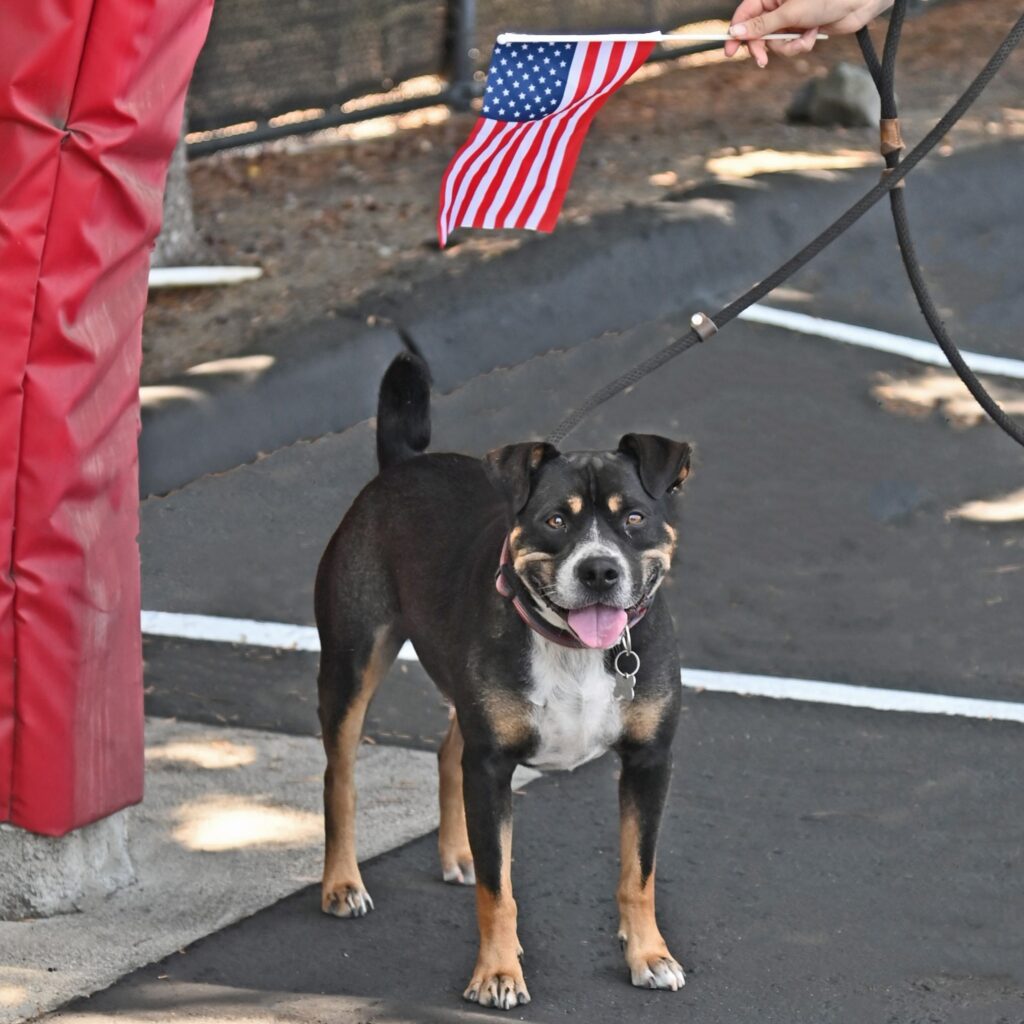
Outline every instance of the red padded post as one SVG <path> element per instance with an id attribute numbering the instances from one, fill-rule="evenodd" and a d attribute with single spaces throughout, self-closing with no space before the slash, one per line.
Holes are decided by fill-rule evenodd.
<path id="1" fill-rule="evenodd" d="M 185 90 L 208 26 L 213 0 L 36 0 L 8 5 L 0 38 L 0 542 L 0 818 L 35 832 L 57 836 L 142 799 L 143 753 L 139 599 L 137 453 L 140 342 L 150 251 L 159 228 L 165 174 L 181 122 Z"/>

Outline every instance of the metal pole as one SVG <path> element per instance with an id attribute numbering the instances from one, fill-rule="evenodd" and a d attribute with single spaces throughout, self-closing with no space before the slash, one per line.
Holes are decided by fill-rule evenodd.
<path id="1" fill-rule="evenodd" d="M 477 53 L 475 46 L 476 24 L 476 0 L 450 0 L 452 42 L 451 63 L 450 104 L 454 109 L 464 111 L 470 109 L 470 102 L 476 94 L 474 76 Z"/>

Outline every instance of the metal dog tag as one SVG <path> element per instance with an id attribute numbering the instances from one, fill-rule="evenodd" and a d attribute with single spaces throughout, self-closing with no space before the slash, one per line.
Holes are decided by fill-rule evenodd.
<path id="1" fill-rule="evenodd" d="M 617 652 L 613 661 L 613 667 L 617 677 L 615 683 L 614 696 L 621 701 L 630 702 L 635 698 L 636 677 L 640 667 L 640 658 L 632 648 L 630 632 L 627 626 L 620 642 L 622 649 Z"/>

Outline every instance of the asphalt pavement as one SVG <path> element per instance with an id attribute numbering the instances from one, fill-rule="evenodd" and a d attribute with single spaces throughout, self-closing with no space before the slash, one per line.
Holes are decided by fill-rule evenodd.
<path id="1" fill-rule="evenodd" d="M 613 755 L 570 774 L 547 775 L 517 797 L 514 875 L 532 1003 L 510 1016 L 531 1020 L 747 1022 L 1017 1024 L 1024 1020 L 1024 738 L 1019 725 L 686 692 L 659 863 L 659 912 L 667 939 L 689 974 L 682 993 L 632 990 L 615 943 L 616 765 Z M 683 665 L 1024 702 L 1024 520 L 985 524 L 950 515 L 969 501 L 997 498 L 1023 486 L 1021 452 L 988 424 L 955 429 L 937 412 L 880 401 L 881 379 L 927 388 L 920 364 L 770 327 L 738 323 L 604 407 L 569 438 L 566 448 L 609 448 L 623 432 L 651 430 L 694 441 L 698 458 L 684 497 L 681 554 L 666 596 L 676 621 Z M 311 886 L 63 1010 L 71 1018 L 374 1022 L 464 1021 L 492 1015 L 459 998 L 474 958 L 473 893 L 440 883 L 432 836 L 378 855 L 363 870 L 377 909 L 364 920 L 323 917 Z M 313 574 L 322 548 L 348 503 L 373 473 L 373 427 L 364 421 L 195 482 L 142 505 L 145 608 L 310 624 Z M 498 357 L 494 337 L 478 352 L 472 333 L 445 345 L 432 448 L 480 453 L 498 444 L 544 435 L 583 396 L 684 329 L 693 291 L 680 293 L 643 317 L 608 308 L 609 330 Z M 939 162 L 909 193 L 939 298 L 965 347 L 1023 359 L 1019 207 L 1010 194 L 1022 148 L 1004 145 Z M 152 636 L 145 641 L 147 708 L 152 714 L 308 736 L 316 734 L 314 654 Z M 786 308 L 923 337 L 882 210 L 771 300 Z M 760 253 L 828 218 L 822 203 L 801 205 L 799 181 L 789 175 L 706 189 L 688 202 L 713 203 L 732 233 L 733 263 L 704 267 L 703 283 L 748 281 L 773 267 L 740 259 L 738 223 Z M 384 684 L 370 712 L 368 733 L 376 743 L 429 749 L 445 726 L 444 707 L 417 664 L 401 663 Z M 591 297 L 590 319 L 601 321 L 601 285 L 615 264 L 581 247 L 572 273 Z M 520 252 L 504 270 L 527 267 L 521 286 L 539 310 L 552 294 Z M 622 217 L 618 253 L 642 253 L 645 227 Z M 837 205 L 860 187 L 857 175 L 813 185 Z M 365 407 L 378 382 L 368 378 L 361 401 Z"/>

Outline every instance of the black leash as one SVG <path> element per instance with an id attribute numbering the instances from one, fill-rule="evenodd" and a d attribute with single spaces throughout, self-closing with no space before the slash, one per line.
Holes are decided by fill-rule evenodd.
<path id="1" fill-rule="evenodd" d="M 1024 37 L 1024 17 L 1023 13 L 981 72 L 933 128 L 903 159 L 894 89 L 895 61 L 908 0 L 896 0 L 890 20 L 881 62 L 865 28 L 857 34 L 869 70 L 879 90 L 882 106 L 882 150 L 887 164 L 880 181 L 826 229 L 778 269 L 714 315 L 696 314 L 689 332 L 590 395 L 549 434 L 547 441 L 558 445 L 590 412 L 681 354 L 710 337 L 797 272 L 850 227 L 887 193 L 890 197 L 895 228 L 904 264 L 924 317 L 951 365 L 988 415 L 1012 438 L 1024 446 L 1024 429 L 1007 416 L 968 367 L 947 332 L 928 292 L 913 246 L 904 203 L 903 179 L 928 155 L 971 106 Z"/>
<path id="2" fill-rule="evenodd" d="M 892 216 L 903 263 L 923 316 L 947 360 L 978 403 L 995 423 L 1014 440 L 1024 446 L 1024 428 L 1008 416 L 992 397 L 963 359 L 956 345 L 950 337 L 935 305 L 923 276 L 911 235 L 903 188 L 894 188 L 889 194 Z M 905 3 L 901 0 L 893 10 L 880 64 L 868 30 L 864 28 L 857 33 L 857 39 L 869 71 L 874 79 L 881 99 L 883 132 L 883 153 L 888 171 L 899 164 L 902 147 L 895 94 L 895 64 L 905 12 Z M 1022 27 L 1019 20 L 1013 32 Z M 887 133 L 886 124 L 893 126 Z M 992 73 L 998 70 L 997 64 Z"/>

